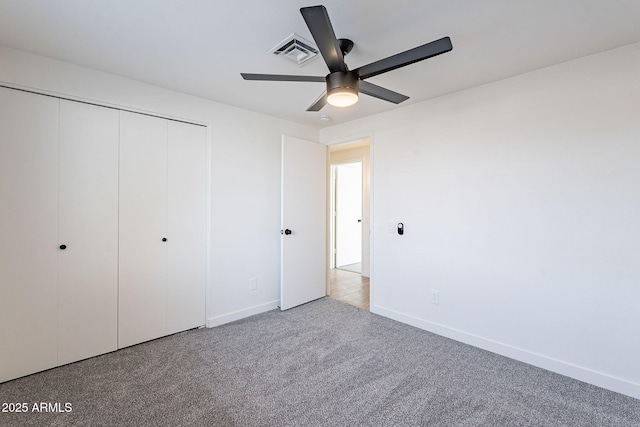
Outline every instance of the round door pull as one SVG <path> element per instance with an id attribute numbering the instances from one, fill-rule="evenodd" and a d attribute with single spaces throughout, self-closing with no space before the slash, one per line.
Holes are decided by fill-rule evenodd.
<path id="1" fill-rule="evenodd" d="M 67 246 L 63 244 L 59 246 L 60 251 L 61 250 L 65 250 Z"/>
<path id="2" fill-rule="evenodd" d="M 162 241 L 165 242 L 167 241 L 167 238 L 162 238 Z"/>
<path id="3" fill-rule="evenodd" d="M 285 229 L 284 234 L 287 235 L 291 235 L 292 233 L 293 232 L 289 229 Z"/>

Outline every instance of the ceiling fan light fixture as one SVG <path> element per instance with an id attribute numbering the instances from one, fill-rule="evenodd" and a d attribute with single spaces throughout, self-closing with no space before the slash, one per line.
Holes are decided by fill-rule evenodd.
<path id="1" fill-rule="evenodd" d="M 331 73 L 326 77 L 327 85 L 327 102 L 331 105 L 338 107 L 346 107 L 355 104 L 358 100 L 359 79 L 357 74 L 349 71 L 345 72 L 340 71 Z"/>
<path id="2" fill-rule="evenodd" d="M 331 105 L 338 107 L 346 107 L 350 106 L 354 104 L 358 101 L 358 95 L 357 91 L 351 88 L 345 87 L 337 88 L 330 91 L 327 96 L 327 102 Z"/>

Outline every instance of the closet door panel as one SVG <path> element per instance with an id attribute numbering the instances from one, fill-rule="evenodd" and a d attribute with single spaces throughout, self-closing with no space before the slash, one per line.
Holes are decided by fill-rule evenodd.
<path id="1" fill-rule="evenodd" d="M 0 87 L 0 243 L 0 343 L 0 382 L 57 366 L 57 286 L 56 282 L 58 247 L 57 241 L 58 201 L 57 165 L 58 149 L 58 99 Z"/>
<path id="2" fill-rule="evenodd" d="M 168 216 L 167 301 L 167 333 L 169 334 L 205 325 L 205 281 L 206 249 L 205 203 L 206 185 L 206 154 L 206 127 L 172 121 L 168 122 Z"/>
<path id="3" fill-rule="evenodd" d="M 117 110 L 70 101 L 60 100 L 59 186 L 60 190 L 59 225 L 59 243 L 66 245 L 66 249 L 59 251 L 59 266 L 58 363 L 64 364 L 112 351 L 117 350 L 118 241 L 118 158 L 119 114 Z"/>
<path id="4" fill-rule="evenodd" d="M 128 112 L 120 112 L 120 180 L 119 235 L 120 240 L 119 263 L 119 329 L 118 344 L 120 348 L 166 335 L 166 278 L 167 242 L 161 240 L 166 237 L 167 209 L 167 120 Z"/>

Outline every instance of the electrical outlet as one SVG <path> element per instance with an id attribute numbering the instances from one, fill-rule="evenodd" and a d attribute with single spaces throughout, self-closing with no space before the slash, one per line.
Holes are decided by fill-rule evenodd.
<path id="1" fill-rule="evenodd" d="M 435 290 L 431 290 L 431 303 L 435 305 L 439 305 L 439 291 Z"/>
<path id="2" fill-rule="evenodd" d="M 250 280 L 249 289 L 252 290 L 257 290 L 257 278 L 251 278 Z"/>

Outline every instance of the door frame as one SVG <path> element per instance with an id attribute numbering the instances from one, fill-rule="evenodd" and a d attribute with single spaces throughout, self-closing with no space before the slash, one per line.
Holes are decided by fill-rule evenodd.
<path id="1" fill-rule="evenodd" d="M 374 260 L 374 241 L 375 237 L 374 228 L 375 225 L 374 212 L 374 132 L 365 132 L 350 137 L 331 140 L 324 142 L 329 148 L 340 145 L 353 143 L 363 140 L 368 140 L 369 150 L 369 159 L 368 163 L 369 173 L 369 267 L 370 291 L 370 312 L 374 305 L 375 299 Z M 333 231 L 331 226 L 332 220 L 332 203 L 330 199 L 333 193 L 331 172 L 332 168 L 332 163 L 329 154 L 327 157 L 327 218 L 327 260 L 331 260 L 333 256 L 332 240 L 331 235 Z M 330 270 L 335 263 L 327 262 L 327 295 L 330 295 Z M 356 157 L 344 163 L 355 161 L 364 161 L 364 157 Z M 334 164 L 343 163 L 344 162 L 341 161 Z M 363 227 L 363 233 L 365 232 Z"/>

